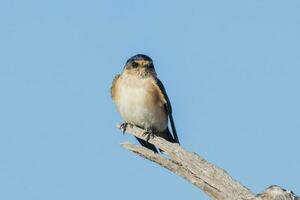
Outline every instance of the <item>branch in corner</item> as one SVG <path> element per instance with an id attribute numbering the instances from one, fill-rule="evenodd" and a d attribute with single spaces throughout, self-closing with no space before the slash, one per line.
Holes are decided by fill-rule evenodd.
<path id="1" fill-rule="evenodd" d="M 283 189 L 278 186 L 272 186 L 268 188 L 262 193 L 255 196 L 250 190 L 235 180 L 224 170 L 210 163 L 196 153 L 190 152 L 175 143 L 171 143 L 159 137 L 154 137 L 149 139 L 148 142 L 163 150 L 166 156 L 162 156 L 161 154 L 157 154 L 150 150 L 141 146 L 135 145 L 127 142 L 122 144 L 122 146 L 136 154 L 156 163 L 165 168 L 182 177 L 203 191 L 213 199 L 216 200 L 300 200 L 300 198 L 295 196 L 293 193 Z M 134 126 L 127 126 L 126 132 L 135 136 L 143 140 L 147 140 L 147 137 L 144 130 Z M 121 126 L 117 124 L 117 128 L 121 129 Z"/>

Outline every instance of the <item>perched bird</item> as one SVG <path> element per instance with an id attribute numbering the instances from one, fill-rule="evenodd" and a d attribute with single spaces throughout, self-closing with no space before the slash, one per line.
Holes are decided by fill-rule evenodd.
<path id="1" fill-rule="evenodd" d="M 120 114 L 125 122 L 122 125 L 125 130 L 128 123 L 137 126 L 146 130 L 149 135 L 153 134 L 161 137 L 173 143 L 179 143 L 172 115 L 172 110 L 170 102 L 164 87 L 160 80 L 158 78 L 151 58 L 143 54 L 139 54 L 132 57 L 127 61 L 121 74 L 116 75 L 112 83 L 111 90 L 111 96 Z M 157 153 L 158 152 L 155 146 L 141 139 L 137 138 L 140 143 L 147 148 Z M 173 136 L 170 132 L 168 126 L 168 117 L 170 120 Z"/>

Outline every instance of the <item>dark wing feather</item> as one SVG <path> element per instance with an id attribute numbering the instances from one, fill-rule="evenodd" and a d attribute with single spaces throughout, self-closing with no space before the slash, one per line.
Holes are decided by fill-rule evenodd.
<path id="1" fill-rule="evenodd" d="M 179 140 L 177 134 L 174 121 L 172 114 L 172 109 L 171 104 L 165 89 L 162 83 L 159 79 L 155 77 L 155 82 L 156 80 L 157 85 L 162 93 L 163 96 L 166 101 L 165 106 L 165 108 L 168 114 L 170 120 L 172 131 L 174 138 L 175 142 L 179 144 Z"/>

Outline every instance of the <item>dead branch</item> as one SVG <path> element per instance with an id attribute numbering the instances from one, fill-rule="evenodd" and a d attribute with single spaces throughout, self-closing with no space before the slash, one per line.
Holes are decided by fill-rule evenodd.
<path id="1" fill-rule="evenodd" d="M 150 150 L 141 146 L 135 145 L 127 142 L 122 144 L 122 146 L 138 155 L 158 164 L 163 167 L 171 171 L 187 180 L 210 196 L 214 200 L 300 200 L 300 198 L 295 196 L 292 192 L 285 190 L 278 186 L 271 186 L 262 193 L 255 196 L 250 190 L 235 180 L 224 170 L 210 163 L 197 154 L 186 150 L 177 144 L 171 143 L 159 137 L 153 137 L 147 141 L 164 151 L 164 155 L 160 154 L 157 154 Z M 126 132 L 144 140 L 148 140 L 144 130 L 134 126 L 127 126 Z M 120 125 L 116 126 L 120 129 Z"/>

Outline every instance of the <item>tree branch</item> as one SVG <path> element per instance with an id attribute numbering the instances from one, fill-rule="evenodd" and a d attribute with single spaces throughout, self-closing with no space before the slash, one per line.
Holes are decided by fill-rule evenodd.
<path id="1" fill-rule="evenodd" d="M 224 170 L 210 163 L 195 153 L 187 151 L 176 143 L 171 143 L 159 137 L 153 137 L 147 141 L 164 151 L 164 156 L 161 154 L 157 154 L 150 150 L 141 146 L 134 145 L 127 142 L 122 144 L 122 146 L 138 155 L 158 164 L 167 169 L 184 178 L 203 191 L 207 194 L 214 200 L 288 200 L 300 200 L 300 198 L 295 196 L 278 186 L 272 186 L 266 189 L 265 192 L 255 196 L 251 191 L 234 179 Z M 144 130 L 134 126 L 127 126 L 126 132 L 131 134 L 143 140 L 147 140 L 147 136 Z M 116 125 L 120 129 L 120 125 Z"/>

